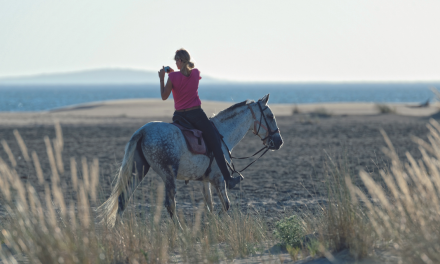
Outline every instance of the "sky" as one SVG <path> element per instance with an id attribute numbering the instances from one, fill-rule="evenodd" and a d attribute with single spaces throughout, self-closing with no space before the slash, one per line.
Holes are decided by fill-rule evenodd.
<path id="1" fill-rule="evenodd" d="M 101 68 L 127 68 L 156 71 L 164 65 L 175 66 L 173 58 L 177 49 L 184 48 L 189 51 L 196 66 L 202 73 L 216 78 L 240 81 L 267 82 L 376 81 L 440 81 L 440 1 L 420 0 L 416 1 L 398 0 L 337 0 L 270 1 L 248 0 L 198 1 L 106 0 L 22 1 L 0 0 L 0 77 L 83 70 Z"/>

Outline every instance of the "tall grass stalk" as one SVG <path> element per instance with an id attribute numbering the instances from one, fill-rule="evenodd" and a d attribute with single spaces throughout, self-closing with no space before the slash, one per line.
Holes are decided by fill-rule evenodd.
<path id="1" fill-rule="evenodd" d="M 367 193 L 350 183 L 349 187 L 351 194 L 366 202 L 368 206 L 366 211 L 377 236 L 392 246 L 407 263 L 440 263 L 440 124 L 431 118 L 428 126 L 430 133 L 428 137 L 430 144 L 419 139 L 415 138 L 422 156 L 420 160 L 414 159 L 410 153 L 406 152 L 407 162 L 403 162 L 399 159 L 391 141 L 383 131 L 383 135 L 388 146 L 382 150 L 392 159 L 391 169 L 379 171 L 386 186 L 383 187 L 372 179 L 370 175 L 362 171 L 360 175 L 367 188 Z"/>
<path id="2" fill-rule="evenodd" d="M 181 216 L 183 230 L 178 229 L 168 218 L 163 217 L 163 191 L 151 192 L 156 202 L 152 202 L 150 213 L 139 216 L 139 212 L 134 209 L 127 212 L 114 228 L 97 224 L 95 220 L 95 213 L 90 206 L 100 201 L 96 191 L 99 181 L 99 163 L 96 158 L 90 164 L 85 158 L 81 158 L 80 169 L 78 171 L 75 157 L 70 159 L 71 168 L 70 175 L 65 173 L 61 155 L 64 145 L 60 128 L 59 123 L 56 127 L 56 136 L 54 140 L 44 137 L 51 170 L 51 185 L 45 183 L 37 153 L 32 151 L 32 162 L 29 155 L 22 161 L 34 166 L 39 184 L 44 185 L 45 193 L 37 193 L 36 189 L 28 183 L 23 183 L 13 166 L 0 159 L 0 190 L 1 207 L 7 212 L 0 219 L 0 238 L 2 245 L 0 256 L 2 263 L 17 263 L 17 259 L 24 258 L 30 263 L 48 264 L 53 263 L 166 263 L 172 261 L 180 261 L 188 263 L 213 262 L 239 257 L 243 257 L 257 252 L 267 240 L 265 224 L 260 216 L 243 213 L 235 207 L 228 213 L 218 215 L 206 212 L 204 204 L 199 204 L 194 219 L 185 219 Z M 72 180 L 73 199 L 65 195 L 65 190 L 61 189 L 61 181 L 70 176 Z M 26 146 L 18 132 L 14 132 L 23 153 L 28 153 Z M 10 148 L 2 140 L 5 149 Z"/>
<path id="3" fill-rule="evenodd" d="M 325 204 L 321 204 L 320 211 L 315 211 L 305 210 L 301 216 L 304 222 L 304 230 L 305 234 L 310 234 L 304 238 L 301 256 L 313 255 L 311 251 L 315 251 L 321 256 L 332 257 L 330 252 L 338 252 L 347 248 L 354 259 L 361 259 L 365 257 L 370 253 L 375 241 L 376 237 L 363 205 L 359 203 L 355 196 L 350 192 L 350 188 L 353 184 L 351 178 L 352 173 L 349 168 L 347 159 L 336 162 L 328 154 L 328 160 L 326 168 L 327 200 Z M 312 250 L 311 247 L 318 248 Z"/>
<path id="4" fill-rule="evenodd" d="M 359 204 L 355 196 L 351 195 L 349 188 L 352 184 L 351 175 L 348 165 L 348 161 L 344 160 L 338 163 L 329 157 L 327 176 L 328 200 L 323 212 L 324 221 L 322 222 L 325 229 L 321 231 L 326 235 L 325 240 L 329 248 L 335 251 L 339 251 L 343 249 L 349 249 L 351 254 L 358 259 L 367 256 L 371 249 L 373 244 L 374 238 L 370 222 L 369 222 L 361 204 Z"/>

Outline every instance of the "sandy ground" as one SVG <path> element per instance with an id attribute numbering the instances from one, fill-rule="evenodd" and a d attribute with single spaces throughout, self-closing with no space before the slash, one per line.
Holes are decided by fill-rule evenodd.
<path id="1" fill-rule="evenodd" d="M 78 105 L 62 108 L 50 111 L 34 112 L 18 112 L 14 113 L 4 112 L 0 112 L 0 125 L 31 125 L 52 124 L 53 119 L 61 120 L 63 124 L 93 124 L 132 123 L 132 119 L 155 118 L 164 118 L 171 117 L 174 111 L 173 100 L 164 101 L 156 99 L 134 99 L 132 100 L 125 100 L 98 102 Z M 286 116 L 290 116 L 295 109 L 304 114 L 321 113 L 336 115 L 373 115 L 379 113 L 375 103 L 324 103 L 322 104 L 301 104 L 297 105 L 281 104 L 276 104 L 270 105 L 272 110 L 277 117 Z M 399 115 L 412 116 L 428 116 L 438 112 L 439 105 L 432 105 L 428 107 L 418 108 L 416 103 L 398 104 L 391 104 L 386 104 Z M 208 116 L 210 116 L 231 105 L 231 103 L 208 101 L 201 105 Z"/>
<path id="2" fill-rule="evenodd" d="M 417 146 L 411 139 L 411 134 L 425 139 L 428 132 L 426 124 L 430 116 L 438 111 L 436 107 L 422 108 L 409 108 L 404 105 L 394 105 L 398 114 L 379 115 L 372 104 L 323 104 L 319 105 L 297 105 L 301 113 L 292 115 L 293 105 L 271 105 L 285 143 L 280 150 L 267 153 L 264 157 L 244 172 L 245 180 L 240 187 L 229 192 L 230 199 L 243 209 L 262 215 L 271 230 L 276 221 L 295 212 L 301 212 L 305 209 L 320 210 L 319 203 L 325 202 L 327 166 L 330 157 L 336 162 L 345 164 L 356 179 L 360 168 L 377 176 L 379 169 L 388 165 L 389 161 L 381 150 L 385 143 L 379 131 L 383 129 L 391 139 L 400 157 L 405 161 L 405 152 L 409 151 L 415 158 L 421 158 Z M 38 184 L 33 168 L 24 162 L 12 131 L 18 129 L 30 151 L 34 150 L 38 153 L 47 182 L 50 182 L 50 168 L 43 137 L 55 138 L 55 133 L 52 123 L 52 119 L 59 119 L 62 125 L 65 145 L 63 155 L 63 159 L 66 171 L 61 181 L 67 197 L 71 196 L 71 186 L 69 158 L 74 156 L 79 164 L 81 157 L 86 157 L 90 162 L 95 156 L 100 161 L 100 195 L 102 199 L 108 197 L 113 176 L 121 161 L 124 154 L 124 147 L 134 131 L 147 122 L 159 120 L 170 123 L 172 114 L 172 102 L 164 102 L 156 100 L 128 100 L 121 101 L 97 103 L 38 113 L 0 113 L 0 139 L 5 139 L 17 159 L 17 169 L 23 180 L 32 183 L 40 193 L 44 192 L 44 187 Z M 177 183 L 177 208 L 187 217 L 193 215 L 196 207 L 203 201 L 199 182 L 191 182 L 186 186 L 182 180 Z M 134 203 L 140 210 L 150 210 L 151 190 L 158 184 L 162 184 L 157 174 L 151 170 L 136 192 Z M 263 146 L 260 140 L 250 132 L 233 151 L 234 156 L 248 156 Z M 210 102 L 203 105 L 206 113 L 213 113 L 230 106 L 226 103 Z M 324 108 L 334 116 L 328 117 L 313 114 L 318 108 Z M 236 166 L 240 169 L 246 165 L 247 161 L 237 161 Z M 0 157 L 8 162 L 8 157 L 4 151 L 0 149 Z M 214 200 L 219 211 L 219 200 L 214 191 Z M 358 178 L 355 183 L 362 186 Z M 162 215 L 166 217 L 165 208 Z"/>

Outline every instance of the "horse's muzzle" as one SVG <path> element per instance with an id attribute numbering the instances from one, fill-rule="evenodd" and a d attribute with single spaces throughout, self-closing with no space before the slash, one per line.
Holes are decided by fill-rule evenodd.
<path id="1" fill-rule="evenodd" d="M 283 141 L 280 134 L 278 133 L 277 133 L 268 138 L 267 142 L 266 143 L 269 149 L 273 150 L 277 150 L 281 148 L 283 144 Z"/>

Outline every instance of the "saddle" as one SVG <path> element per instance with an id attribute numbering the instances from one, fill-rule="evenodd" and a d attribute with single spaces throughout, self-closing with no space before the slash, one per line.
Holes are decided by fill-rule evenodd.
<path id="1" fill-rule="evenodd" d="M 202 131 L 192 128 L 185 127 L 176 122 L 173 122 L 172 125 L 174 125 L 179 128 L 184 136 L 186 142 L 189 150 L 194 154 L 200 154 L 207 155 L 207 149 L 206 145 L 202 136 Z"/>
<path id="2" fill-rule="evenodd" d="M 210 157 L 210 152 L 207 147 L 202 136 L 202 131 L 198 130 L 188 121 L 184 118 L 180 116 L 173 116 L 173 123 L 170 124 L 177 126 L 181 130 L 183 134 L 189 150 L 194 154 L 202 154 Z M 215 128 L 214 124 L 212 124 L 214 127 L 216 132 L 218 133 L 217 129 Z"/>
<path id="3" fill-rule="evenodd" d="M 204 177 L 208 176 L 211 171 L 211 166 L 214 159 L 214 156 L 212 152 L 206 145 L 203 139 L 202 135 L 202 131 L 198 130 L 188 121 L 184 118 L 180 116 L 173 116 L 173 123 L 170 124 L 177 126 L 181 130 L 187 144 L 188 148 L 192 153 L 206 155 L 210 160 L 208 167 L 205 172 L 203 176 L 196 180 L 202 181 Z M 215 128 L 215 131 L 220 138 L 224 138 L 219 132 L 213 122 L 211 121 L 212 126 Z M 185 180 L 185 184 L 188 184 L 189 180 Z"/>

